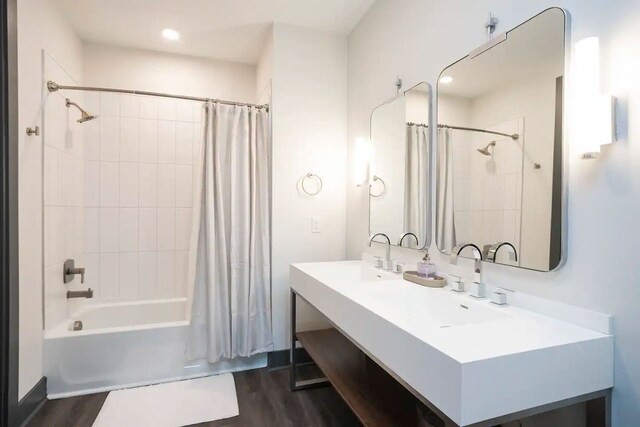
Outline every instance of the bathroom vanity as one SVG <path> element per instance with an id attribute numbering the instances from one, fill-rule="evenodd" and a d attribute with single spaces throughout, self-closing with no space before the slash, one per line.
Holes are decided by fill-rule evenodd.
<path id="1" fill-rule="evenodd" d="M 377 269 L 362 261 L 292 264 L 290 269 L 292 349 L 300 342 L 327 378 L 297 382 L 295 352 L 292 352 L 292 390 L 298 390 L 329 380 L 364 425 L 422 425 L 416 409 L 423 405 L 438 416 L 448 426 L 491 426 L 581 402 L 598 400 L 608 412 L 610 390 L 613 386 L 613 337 L 606 329 L 608 316 L 593 312 L 596 324 L 605 325 L 604 329 L 581 326 L 511 305 L 500 307 L 485 299 L 473 299 L 469 294 L 452 292 L 450 287 L 427 288 L 402 280 L 401 276 Z M 327 330 L 295 332 L 296 301 L 299 297 L 321 312 L 335 327 Z M 608 417 L 602 415 L 602 423 L 608 423 Z"/>

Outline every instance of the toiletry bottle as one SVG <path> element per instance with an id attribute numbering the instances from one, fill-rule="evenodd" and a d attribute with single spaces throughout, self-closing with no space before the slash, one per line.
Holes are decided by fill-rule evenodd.
<path id="1" fill-rule="evenodd" d="M 418 276 L 423 277 L 428 277 L 429 275 L 429 269 L 430 259 L 428 253 L 428 251 L 425 251 L 425 254 L 422 260 L 417 263 L 417 272 Z"/>

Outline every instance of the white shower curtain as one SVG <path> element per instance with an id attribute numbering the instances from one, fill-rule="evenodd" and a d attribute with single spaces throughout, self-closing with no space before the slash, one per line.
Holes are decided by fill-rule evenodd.
<path id="1" fill-rule="evenodd" d="M 270 204 L 269 167 L 270 140 L 268 111 L 254 107 L 234 106 L 210 103 L 205 106 L 203 138 L 198 150 L 192 234 L 189 261 L 188 283 L 190 287 L 190 333 L 186 353 L 189 360 L 206 358 L 210 362 L 241 357 L 272 350 L 270 279 Z"/>
<path id="2" fill-rule="evenodd" d="M 413 124 L 407 125 L 405 172 L 404 217 L 404 227 L 403 232 L 410 232 L 415 233 L 420 241 L 418 248 L 422 248 L 426 244 L 427 228 L 427 212 L 428 206 L 427 197 L 429 189 L 428 187 L 428 176 L 429 172 L 427 135 L 428 129 L 424 126 Z M 413 242 L 409 238 L 407 241 Z"/>
<path id="3" fill-rule="evenodd" d="M 447 128 L 440 128 L 438 131 L 438 154 L 437 171 L 438 175 L 437 184 L 437 204 L 436 231 L 437 245 L 440 250 L 445 250 L 450 251 L 456 244 L 456 237 L 453 204 L 454 199 L 453 172 L 453 163 L 452 130 Z"/>

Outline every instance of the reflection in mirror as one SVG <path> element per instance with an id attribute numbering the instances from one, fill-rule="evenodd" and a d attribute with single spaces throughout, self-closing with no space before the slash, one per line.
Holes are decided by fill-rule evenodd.
<path id="1" fill-rule="evenodd" d="M 437 179 L 436 210 L 436 237 L 438 249 L 448 254 L 455 245 L 472 242 L 482 250 L 484 260 L 548 272 L 558 266 L 561 258 L 562 174 L 562 107 L 565 36 L 565 16 L 562 10 L 553 7 L 507 33 L 506 39 L 488 50 L 479 50 L 443 70 L 438 85 Z"/>
<path id="2" fill-rule="evenodd" d="M 426 83 L 420 83 L 375 109 L 371 116 L 371 137 L 373 152 L 371 164 L 370 195 L 370 233 L 385 233 L 394 245 L 418 249 L 429 246 L 429 160 L 430 134 L 428 125 L 430 120 L 430 86 Z"/>

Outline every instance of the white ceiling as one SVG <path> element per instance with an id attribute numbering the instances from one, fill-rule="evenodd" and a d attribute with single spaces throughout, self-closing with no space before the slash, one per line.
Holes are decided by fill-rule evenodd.
<path id="1" fill-rule="evenodd" d="M 344 34 L 348 34 L 376 0 L 82 0 L 57 0 L 61 10 L 83 40 L 92 42 L 191 55 L 252 64 L 257 63 L 266 36 L 271 24 L 275 22 L 296 25 Z M 180 32 L 181 40 L 172 42 L 163 39 L 160 33 L 163 28 L 173 28 Z"/>

